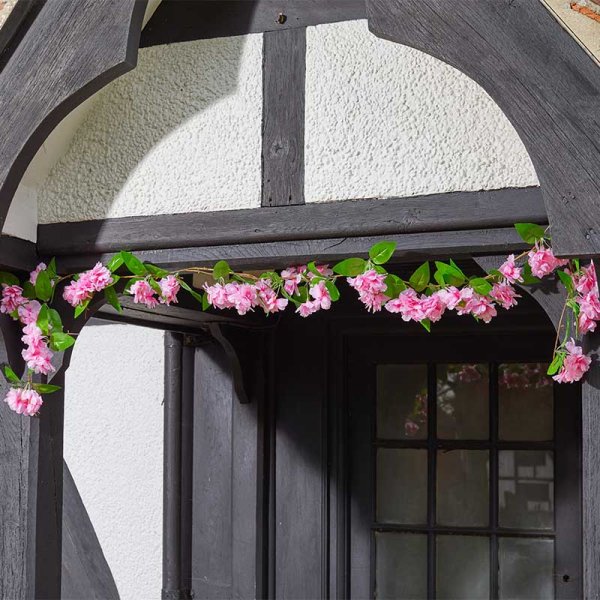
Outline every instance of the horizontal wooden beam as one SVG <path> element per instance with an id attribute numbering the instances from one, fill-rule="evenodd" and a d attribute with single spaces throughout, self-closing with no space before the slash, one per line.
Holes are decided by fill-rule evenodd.
<path id="1" fill-rule="evenodd" d="M 167 0 L 163 0 L 142 32 L 140 47 L 144 47 L 203 39 L 233 36 L 274 31 L 349 20 L 362 19 L 366 17 L 365 0 Z"/>
<path id="2" fill-rule="evenodd" d="M 0 268 L 11 270 L 24 271 L 30 271 L 35 267 L 38 261 L 38 257 L 35 243 L 27 240 L 6 235 L 0 235 Z"/>
<path id="3" fill-rule="evenodd" d="M 92 255 L 112 252 L 123 249 L 139 251 L 248 243 L 383 235 L 507 227 L 517 222 L 546 223 L 546 215 L 539 188 L 514 188 L 492 191 L 447 193 L 416 197 L 345 201 L 294 206 L 136 217 L 42 225 L 38 227 L 38 252 L 44 256 Z"/>
<path id="4" fill-rule="evenodd" d="M 462 257 L 491 253 L 508 253 L 522 251 L 526 247 L 513 227 L 491 229 L 394 234 L 378 236 L 299 240 L 236 244 L 141 251 L 136 253 L 141 259 L 171 269 L 178 269 L 189 265 L 210 266 L 223 258 L 236 268 L 251 268 L 255 269 L 278 268 L 293 264 L 301 264 L 311 259 L 333 262 L 351 255 L 366 255 L 373 244 L 385 240 L 397 242 L 396 260 L 406 262 L 429 258 Z M 78 271 L 88 268 L 98 260 L 107 261 L 113 255 L 107 254 L 68 255 L 58 256 L 58 271 L 65 273 Z"/>

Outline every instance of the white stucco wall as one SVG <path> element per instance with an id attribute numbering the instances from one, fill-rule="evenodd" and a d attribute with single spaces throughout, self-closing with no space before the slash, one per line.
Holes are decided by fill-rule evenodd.
<path id="1" fill-rule="evenodd" d="M 454 68 L 424 53 L 376 37 L 369 32 L 365 20 L 312 27 L 307 28 L 306 115 L 305 149 L 306 165 L 305 194 L 308 202 L 358 198 L 423 195 L 428 193 L 537 185 L 537 179 L 528 155 L 517 134 L 501 111 L 482 88 Z"/>
<path id="2" fill-rule="evenodd" d="M 71 365 L 67 372 L 66 385 L 64 454 L 117 585 L 122 600 L 159 599 L 162 582 L 162 496 L 164 351 L 163 332 L 129 325 L 112 324 L 85 327 L 76 344 Z"/>
<path id="3" fill-rule="evenodd" d="M 41 223 L 153 214 L 258 207 L 260 203 L 261 131 L 262 105 L 262 34 L 159 46 L 140 50 L 137 68 L 111 84 L 101 92 L 73 139 L 71 146 L 50 172 L 39 192 L 39 218 Z"/>

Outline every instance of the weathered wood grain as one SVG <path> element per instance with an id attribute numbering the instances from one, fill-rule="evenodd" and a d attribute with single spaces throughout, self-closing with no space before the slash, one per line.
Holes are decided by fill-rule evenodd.
<path id="1" fill-rule="evenodd" d="M 304 141 L 305 119 L 305 72 L 306 32 L 305 28 L 265 33 L 263 39 L 263 112 L 262 135 L 262 206 L 266 207 L 304 204 Z"/>
<path id="2" fill-rule="evenodd" d="M 89 254 L 111 252 L 122 249 L 141 250 L 293 240 L 309 240 L 317 238 L 334 238 L 437 231 L 510 227 L 516 222 L 547 223 L 547 218 L 539 188 L 514 188 L 491 191 L 446 193 L 416 197 L 341 201 L 328 203 L 313 203 L 309 205 L 136 217 L 40 225 L 38 229 L 38 249 L 41 255 Z"/>
<path id="3" fill-rule="evenodd" d="M 208 0 L 163 0 L 158 8 L 142 32 L 140 47 L 196 40 L 284 30 L 318 24 L 365 18 L 365 9 L 364 0 L 230 0 L 222 2 Z"/>
<path id="4" fill-rule="evenodd" d="M 449 63 L 479 83 L 493 98 L 513 124 L 529 152 L 539 178 L 553 234 L 554 248 L 561 255 L 591 256 L 600 252 L 600 121 L 598 117 L 600 90 L 600 71 L 594 61 L 559 24 L 540 1 L 482 0 L 456 3 L 445 0 L 367 0 L 368 25 L 375 35 L 416 48 Z"/>
<path id="5" fill-rule="evenodd" d="M 93 93 L 117 77 L 135 67 L 141 26 L 146 0 L 62 0 L 46 2 L 0 73 L 0 107 L 3 115 L 0 124 L 0 227 L 4 222 L 14 193 L 28 164 L 48 135 L 64 116 Z"/>

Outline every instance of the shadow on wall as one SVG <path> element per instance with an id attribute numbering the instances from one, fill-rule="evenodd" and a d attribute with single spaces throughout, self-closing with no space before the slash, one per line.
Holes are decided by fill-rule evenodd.
<path id="1" fill-rule="evenodd" d="M 102 91 L 83 124 L 76 132 L 70 148 L 54 167 L 40 189 L 39 202 L 40 222 L 84 220 L 127 215 L 184 212 L 203 209 L 202 202 L 210 202 L 213 210 L 234 196 L 245 198 L 239 189 L 231 189 L 231 172 L 252 168 L 256 160 L 259 181 L 260 158 L 261 64 L 262 35 L 213 39 L 140 49 L 137 69 L 114 82 Z M 255 139 L 257 153 L 248 152 L 242 141 Z"/>

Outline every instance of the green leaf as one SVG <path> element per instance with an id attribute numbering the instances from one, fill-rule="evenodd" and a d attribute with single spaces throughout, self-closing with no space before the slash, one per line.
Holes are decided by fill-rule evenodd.
<path id="1" fill-rule="evenodd" d="M 123 310 L 118 298 L 116 291 L 113 287 L 107 287 L 104 291 L 105 298 L 111 306 L 117 310 L 117 312 L 122 313 Z"/>
<path id="2" fill-rule="evenodd" d="M 428 319 L 424 319 L 420 321 L 420 323 L 429 333 L 431 330 L 431 321 Z"/>
<path id="3" fill-rule="evenodd" d="M 14 285 L 20 285 L 20 280 L 13 274 L 8 272 L 0 271 L 0 284 L 5 284 L 9 286 Z"/>
<path id="4" fill-rule="evenodd" d="M 391 257 L 392 257 L 397 245 L 395 242 L 384 242 L 386 241 L 375 244 L 371 247 L 369 251 L 369 256 L 372 262 L 378 265 L 382 265 L 389 261 Z"/>
<path id="5" fill-rule="evenodd" d="M 34 286 L 28 281 L 26 281 L 23 286 L 23 296 L 28 299 L 34 299 L 36 298 L 36 294 Z"/>
<path id="6" fill-rule="evenodd" d="M 61 318 L 59 312 L 54 309 L 49 308 L 48 313 L 48 320 L 51 327 L 53 331 L 62 331 L 63 326 Z"/>
<path id="7" fill-rule="evenodd" d="M 525 263 L 523 266 L 522 276 L 523 284 L 528 285 L 533 285 L 541 283 L 540 279 L 532 275 L 531 267 L 530 267 L 529 263 Z"/>
<path id="8" fill-rule="evenodd" d="M 122 251 L 120 254 L 126 267 L 132 274 L 140 276 L 144 275 L 148 272 L 145 266 L 139 259 L 129 252 Z"/>
<path id="9" fill-rule="evenodd" d="M 281 293 L 282 295 L 291 302 L 297 307 L 299 307 L 301 303 L 297 299 L 293 297 L 283 289 L 282 288 Z"/>
<path id="10" fill-rule="evenodd" d="M 428 262 L 425 262 L 415 270 L 415 272 L 410 276 L 409 282 L 411 286 L 415 291 L 420 292 L 426 288 L 429 283 L 430 279 L 430 267 Z"/>
<path id="11" fill-rule="evenodd" d="M 75 318 L 78 318 L 80 315 L 86 311 L 90 302 L 90 299 L 86 299 L 83 303 L 79 305 L 75 308 L 74 313 Z"/>
<path id="12" fill-rule="evenodd" d="M 485 279 L 480 277 L 478 278 L 474 278 L 470 280 L 469 285 L 476 293 L 486 296 L 490 293 L 492 289 L 492 285 Z"/>
<path id="13" fill-rule="evenodd" d="M 304 286 L 299 286 L 298 290 L 298 294 L 296 294 L 296 296 L 302 304 L 308 300 L 309 296 L 309 292 L 308 288 L 305 284 Z"/>
<path id="14" fill-rule="evenodd" d="M 75 338 L 68 334 L 63 332 L 55 332 L 50 335 L 50 342 L 53 348 L 58 351 L 63 351 L 75 344 Z"/>
<path id="15" fill-rule="evenodd" d="M 328 291 L 332 301 L 334 302 L 340 299 L 340 293 L 338 289 L 335 284 L 331 281 L 325 281 L 325 286 Z"/>
<path id="16" fill-rule="evenodd" d="M 49 263 L 46 269 L 51 279 L 54 279 L 57 275 L 56 259 L 53 257 Z"/>
<path id="17" fill-rule="evenodd" d="M 436 269 L 434 276 L 435 281 L 440 285 L 444 286 L 445 285 L 460 286 L 466 281 L 466 277 L 460 268 L 454 264 L 449 264 L 439 261 L 435 261 Z"/>
<path id="18" fill-rule="evenodd" d="M 363 273 L 365 270 L 367 264 L 365 260 L 361 258 L 349 258 L 339 262 L 333 266 L 333 271 L 338 274 L 344 276 L 349 277 L 353 277 Z"/>
<path id="19" fill-rule="evenodd" d="M 224 260 L 220 260 L 214 265 L 213 270 L 213 280 L 218 281 L 221 279 L 226 280 L 231 272 L 231 269 L 228 263 Z"/>
<path id="20" fill-rule="evenodd" d="M 13 370 L 8 364 L 2 364 L 2 371 L 7 382 L 12 383 L 21 383 L 21 380 Z"/>
<path id="21" fill-rule="evenodd" d="M 124 264 L 124 260 L 122 254 L 123 253 L 119 253 L 114 256 L 113 256 L 109 262 L 108 261 L 107 267 L 111 273 L 115 272 L 116 271 Z"/>
<path id="22" fill-rule="evenodd" d="M 384 294 L 390 298 L 397 298 L 402 291 L 406 290 L 406 285 L 401 278 L 394 274 L 388 274 L 385 280 L 386 288 Z"/>
<path id="23" fill-rule="evenodd" d="M 324 278 L 323 277 L 322 273 L 318 270 L 314 261 L 312 261 L 307 264 L 307 270 L 311 273 L 317 277 L 322 278 Z"/>
<path id="24" fill-rule="evenodd" d="M 210 303 L 209 303 L 207 291 L 202 294 L 201 300 L 202 306 L 202 310 L 205 311 L 210 307 Z"/>
<path id="25" fill-rule="evenodd" d="M 264 279 L 269 280 L 271 281 L 273 285 L 277 285 L 281 283 L 283 281 L 280 275 L 273 271 L 268 271 L 266 272 L 265 272 L 260 275 L 260 279 Z"/>
<path id="26" fill-rule="evenodd" d="M 192 295 L 193 298 L 202 303 L 204 308 L 204 296 L 199 293 L 191 288 L 183 279 L 178 280 L 182 288 Z"/>
<path id="27" fill-rule="evenodd" d="M 40 383 L 33 383 L 33 387 L 38 393 L 43 394 L 50 394 L 60 390 L 61 386 L 54 385 L 50 384 Z"/>
<path id="28" fill-rule="evenodd" d="M 50 278 L 47 271 L 41 271 L 38 275 L 36 280 L 35 287 L 36 294 L 39 299 L 45 302 L 49 301 L 51 297 L 52 293 L 52 286 Z"/>
<path id="29" fill-rule="evenodd" d="M 37 325 L 45 336 L 48 334 L 49 326 L 49 308 L 47 304 L 43 304 L 38 315 L 37 321 Z"/>
<path id="30" fill-rule="evenodd" d="M 566 288 L 569 294 L 574 294 L 574 285 L 572 277 L 569 274 L 562 270 L 557 270 L 556 273 L 563 284 Z"/>
<path id="31" fill-rule="evenodd" d="M 148 272 L 156 278 L 161 279 L 167 276 L 169 272 L 156 266 L 151 263 L 145 262 L 144 265 Z"/>
<path id="32" fill-rule="evenodd" d="M 562 366 L 567 353 L 561 352 L 557 352 L 555 355 L 553 360 L 548 367 L 547 374 L 551 376 L 556 374 Z"/>
<path id="33" fill-rule="evenodd" d="M 150 286 L 154 291 L 154 292 L 160 296 L 162 294 L 162 290 L 160 286 L 156 280 L 151 277 L 147 280 Z"/>
<path id="34" fill-rule="evenodd" d="M 516 223 L 514 226 L 517 231 L 522 239 L 528 244 L 534 245 L 536 241 L 544 238 L 545 233 L 544 228 L 539 225 L 531 223 Z"/>

